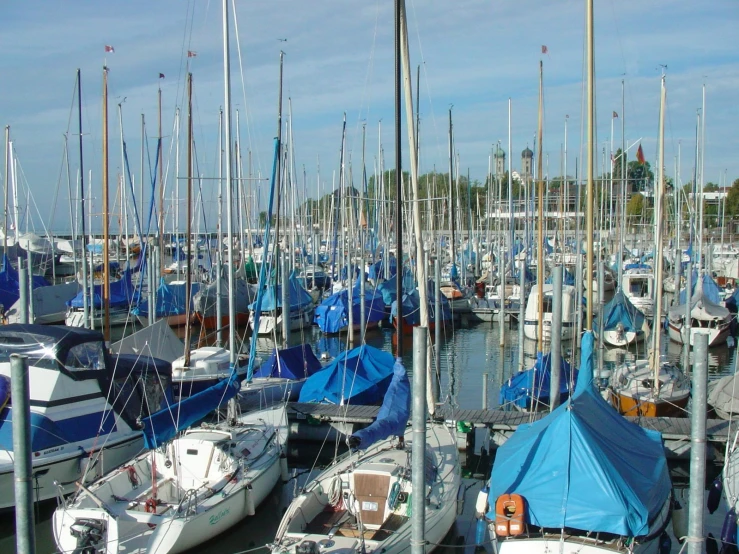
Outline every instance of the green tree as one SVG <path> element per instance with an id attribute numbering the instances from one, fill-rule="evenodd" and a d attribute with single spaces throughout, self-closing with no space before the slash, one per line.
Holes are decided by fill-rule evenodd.
<path id="1" fill-rule="evenodd" d="M 640 193 L 634 193 L 628 201 L 626 208 L 626 213 L 631 226 L 635 225 L 635 222 L 641 220 L 646 213 L 646 204 L 644 196 Z"/>
<path id="2" fill-rule="evenodd" d="M 654 175 L 651 170 L 649 162 L 646 162 L 642 164 L 635 160 L 628 163 L 627 177 L 632 192 L 641 192 L 649 190 L 652 188 L 654 181 Z"/>

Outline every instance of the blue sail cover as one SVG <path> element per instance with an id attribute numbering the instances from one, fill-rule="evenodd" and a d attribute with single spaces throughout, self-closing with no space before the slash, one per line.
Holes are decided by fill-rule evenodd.
<path id="1" fill-rule="evenodd" d="M 533 526 L 554 529 L 567 528 L 636 537 L 647 534 L 650 521 L 654 520 L 670 497 L 671 485 L 660 432 L 643 429 L 620 416 L 598 393 L 593 386 L 593 332 L 587 332 L 583 335 L 581 364 L 575 392 L 569 401 L 544 418 L 532 424 L 519 426 L 515 433 L 498 449 L 490 480 L 489 505 L 493 508 L 486 516 L 495 520 L 495 501 L 501 494 L 516 493 L 526 498 L 526 522 Z"/>
<path id="2" fill-rule="evenodd" d="M 161 410 L 142 420 L 145 448 L 153 449 L 175 437 L 177 433 L 193 425 L 234 397 L 240 390 L 239 375 L 233 370 L 228 379 L 223 379 L 214 385 Z"/>
<path id="3" fill-rule="evenodd" d="M 156 301 L 155 306 L 157 318 L 186 314 L 186 283 L 167 283 L 164 278 L 160 278 L 160 284 L 155 293 Z M 139 305 L 132 309 L 131 314 L 136 315 L 149 316 L 149 310 L 148 299 L 140 301 Z M 192 283 L 191 287 L 190 304 L 191 314 L 194 310 L 192 300 L 195 294 L 200 290 L 200 283 Z"/>
<path id="4" fill-rule="evenodd" d="M 299 399 L 300 402 L 365 405 L 375 405 L 381 401 L 392 379 L 394 360 L 392 355 L 371 346 L 364 345 L 343 352 L 322 370 L 308 378 L 302 388 Z"/>
<path id="5" fill-rule="evenodd" d="M 369 266 L 368 274 L 368 278 L 376 282 L 380 279 L 384 279 L 385 275 L 385 259 L 381 258 L 380 260 Z M 388 263 L 389 277 L 394 277 L 397 273 L 397 262 L 395 257 L 390 257 Z"/>
<path id="6" fill-rule="evenodd" d="M 410 325 L 415 326 L 420 324 L 420 296 L 418 290 L 416 289 L 411 292 L 403 295 L 402 306 L 403 320 Z M 429 313 L 428 311 L 429 323 L 434 323 L 437 321 L 450 321 L 452 317 L 448 299 L 442 294 L 441 297 L 441 316 L 437 318 L 435 312 L 435 297 L 433 281 L 429 281 L 428 295 Z M 397 311 L 397 302 L 394 301 L 391 305 L 391 317 L 395 318 Z"/>
<path id="7" fill-rule="evenodd" d="M 709 274 L 705 273 L 699 278 L 696 270 L 692 271 L 691 288 L 691 299 L 696 293 L 696 288 L 700 279 L 702 286 L 703 295 L 715 304 L 721 304 L 718 285 Z M 679 300 L 679 304 L 685 305 L 686 290 L 684 288 L 680 291 Z"/>
<path id="8" fill-rule="evenodd" d="M 333 294 L 323 301 L 315 310 L 314 321 L 323 332 L 329 334 L 338 333 L 349 326 L 349 295 L 346 289 Z M 385 304 L 381 294 L 373 290 L 365 290 L 364 300 L 365 312 L 365 324 L 378 322 L 385 318 Z M 361 292 L 357 286 L 352 290 L 352 317 L 355 324 L 360 321 L 362 301 Z"/>
<path id="9" fill-rule="evenodd" d="M 626 332 L 637 332 L 642 331 L 645 322 L 645 318 L 642 312 L 636 308 L 619 288 L 610 301 L 604 306 L 603 319 L 603 327 L 605 331 L 614 330 L 620 323 Z M 598 331 L 598 322 L 594 319 L 593 324 L 595 330 Z"/>
<path id="10" fill-rule="evenodd" d="M 133 301 L 135 290 L 131 280 L 131 270 L 125 270 L 119 280 L 110 283 L 110 307 L 118 307 L 129 306 Z M 103 304 L 102 293 L 102 284 L 94 285 L 92 299 L 92 305 L 96 308 L 102 308 Z M 74 298 L 66 302 L 67 306 L 75 308 L 82 308 L 84 303 L 83 294 L 81 290 Z"/>
<path id="11" fill-rule="evenodd" d="M 2 268 L 0 271 L 0 304 L 7 309 L 11 307 L 19 298 L 19 277 L 18 272 L 11 264 L 7 255 L 3 253 Z M 44 277 L 34 275 L 32 281 L 32 289 L 44 286 L 48 286 L 49 284 Z"/>
<path id="12" fill-rule="evenodd" d="M 313 300 L 309 293 L 303 287 L 301 280 L 295 271 L 290 274 L 288 281 L 289 292 L 288 297 L 290 311 L 297 311 L 306 306 L 312 304 Z M 271 285 L 265 286 L 261 307 L 261 312 L 273 311 L 282 306 L 282 298 L 281 285 Z M 249 305 L 249 310 L 254 310 L 256 306 L 256 301 Z"/>
<path id="13" fill-rule="evenodd" d="M 403 437 L 410 414 L 410 406 L 411 392 L 409 380 L 401 359 L 397 358 L 393 368 L 393 376 L 375 421 L 369 426 L 354 433 L 352 437 L 359 439 L 359 449 L 365 449 L 379 441 L 394 435 Z"/>
<path id="14" fill-rule="evenodd" d="M 508 379 L 501 387 L 499 394 L 499 405 L 513 404 L 523 409 L 534 409 L 537 401 L 546 405 L 550 404 L 551 362 L 551 352 L 544 355 L 538 353 L 534 367 L 520 372 Z M 570 393 L 571 385 L 576 377 L 577 371 L 573 372 L 571 366 L 565 359 L 561 357 L 560 401 L 566 400 Z"/>
<path id="15" fill-rule="evenodd" d="M 267 361 L 260 366 L 254 373 L 254 377 L 278 377 L 289 379 L 297 380 L 306 378 L 320 370 L 322 366 L 308 343 L 273 351 Z"/>

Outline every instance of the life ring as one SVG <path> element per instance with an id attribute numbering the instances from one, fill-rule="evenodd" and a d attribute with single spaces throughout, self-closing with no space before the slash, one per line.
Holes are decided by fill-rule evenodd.
<path id="1" fill-rule="evenodd" d="M 150 513 L 156 515 L 157 513 L 157 509 L 158 503 L 156 499 L 151 497 L 146 500 L 145 505 L 145 509 L 146 513 Z M 150 523 L 147 525 L 152 529 L 156 528 L 156 524 Z"/>
<path id="2" fill-rule="evenodd" d="M 521 495 L 513 493 L 500 495 L 496 501 L 495 516 L 495 534 L 500 537 L 517 536 L 523 534 L 525 527 L 525 500 Z"/>

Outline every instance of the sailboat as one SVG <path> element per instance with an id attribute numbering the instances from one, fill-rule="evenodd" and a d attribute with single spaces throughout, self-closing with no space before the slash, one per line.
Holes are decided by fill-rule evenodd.
<path id="1" fill-rule="evenodd" d="M 388 554 L 407 552 L 412 539 L 438 545 L 456 521 L 457 497 L 460 485 L 459 459 L 454 436 L 446 424 L 426 420 L 424 402 L 415 402 L 413 428 L 406 427 L 410 413 L 411 391 L 403 362 L 399 359 L 394 363 L 392 379 L 375 422 L 350 436 L 348 441 L 352 449 L 307 485 L 289 506 L 279 526 L 275 541 L 270 547 L 273 553 L 314 554 L 349 552 L 381 552 Z M 407 117 L 411 120 L 413 113 L 409 87 L 409 68 L 404 1 L 398 0 L 396 6 L 397 56 L 401 57 L 406 86 Z M 419 263 L 421 329 L 428 329 L 425 269 Z M 416 233 L 416 255 L 421 249 L 419 202 L 414 202 L 414 226 Z M 413 395 L 414 399 L 425 398 L 427 392 L 419 375 Z M 399 224 L 396 228 L 397 258 L 402 261 L 402 230 Z M 417 197 L 416 158 L 411 155 L 411 181 Z M 411 121 L 409 128 L 410 151 L 416 153 L 414 127 Z M 398 329 L 398 359 L 402 353 L 402 329 Z M 424 536 L 419 536 L 411 518 L 425 528 Z M 398 320 L 403 321 L 403 307 L 400 301 L 398 308 Z M 396 163 L 400 187 L 400 155 Z"/>
<path id="2" fill-rule="evenodd" d="M 603 320 L 602 329 L 598 328 L 595 321 L 595 332 L 603 334 L 603 339 L 606 344 L 617 347 L 625 347 L 643 341 L 649 332 L 649 328 L 645 317 L 631 302 L 620 288 L 603 308 Z"/>
<path id="3" fill-rule="evenodd" d="M 228 378 L 205 390 L 142 420 L 145 446 L 150 450 L 119 469 L 109 473 L 88 487 L 80 483 L 78 494 L 56 510 L 53 517 L 54 537 L 60 551 L 93 551 L 107 554 L 132 553 L 174 554 L 194 547 L 218 535 L 254 512 L 280 479 L 282 446 L 286 436 L 286 418 L 284 405 L 236 417 L 235 399 L 240 387 L 235 361 L 233 328 L 231 334 L 231 372 Z M 228 2 L 223 0 L 225 94 L 227 110 L 226 140 L 230 145 L 230 93 L 228 43 Z M 198 429 L 190 427 L 228 401 L 229 407 L 227 420 L 217 424 L 202 424 Z M 226 179 L 231 190 L 230 156 Z M 253 365 L 253 351 L 249 366 Z"/>
<path id="4" fill-rule="evenodd" d="M 705 277 L 698 280 L 690 301 L 690 321 L 686 323 L 686 308 L 684 304 L 676 306 L 668 311 L 667 323 L 668 333 L 671 340 L 680 344 L 688 343 L 693 346 L 696 334 L 708 334 L 708 347 L 716 346 L 725 343 L 730 334 L 731 328 L 731 314 L 727 308 L 712 300 L 704 291 L 703 285 Z"/>
<path id="5" fill-rule="evenodd" d="M 625 363 L 614 370 L 611 380 L 610 395 L 613 404 L 623 415 L 641 415 L 651 417 L 674 415 L 681 415 L 688 402 L 690 394 L 690 381 L 678 367 L 662 361 L 660 351 L 662 300 L 662 276 L 663 272 L 662 249 L 663 236 L 662 205 L 664 197 L 664 115 L 666 96 L 665 81 L 663 76 L 661 86 L 659 152 L 659 170 L 655 203 L 656 271 L 654 278 L 656 287 L 654 305 L 655 323 L 653 327 L 651 351 L 647 360 Z"/>
<path id="6" fill-rule="evenodd" d="M 498 450 L 490 479 L 485 516 L 497 546 L 497 554 L 564 552 L 577 551 L 591 554 L 655 552 L 660 538 L 668 525 L 672 499 L 670 478 L 660 433 L 642 428 L 618 415 L 603 399 L 593 386 L 594 334 L 587 331 L 582 340 L 581 362 L 575 391 L 572 397 L 546 417 L 530 425 L 522 425 Z"/>

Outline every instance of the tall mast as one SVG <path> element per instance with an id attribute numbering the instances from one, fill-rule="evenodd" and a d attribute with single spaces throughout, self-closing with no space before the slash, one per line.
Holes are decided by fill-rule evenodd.
<path id="1" fill-rule="evenodd" d="M 110 292 L 109 288 L 110 284 L 109 267 L 109 223 L 108 219 L 109 207 L 109 186 L 108 163 L 108 92 L 107 88 L 108 80 L 108 68 L 104 66 L 103 75 L 103 91 L 102 114 L 103 121 L 102 154 L 103 204 L 102 208 L 103 224 L 103 284 L 102 288 L 103 306 L 103 329 L 104 339 L 108 344 L 110 340 L 110 316 L 109 312 L 110 304 Z"/>
<path id="2" fill-rule="evenodd" d="M 87 273 L 85 208 L 84 174 L 83 157 L 82 132 L 81 93 L 81 72 L 78 68 L 77 73 L 78 117 L 79 159 L 79 169 L 80 189 L 79 187 L 81 216 L 80 217 L 81 235 L 82 257 L 81 263 L 82 273 L 83 307 L 83 324 L 86 329 L 90 327 L 88 316 L 89 312 L 87 289 Z M 6 212 L 7 210 L 7 197 L 6 199 Z"/>
<path id="3" fill-rule="evenodd" d="M 233 297 L 235 293 L 234 257 L 233 252 L 233 191 L 232 172 L 233 168 L 232 151 L 231 102 L 230 65 L 229 39 L 228 0 L 223 0 L 222 4 L 223 18 L 223 46 L 224 68 L 224 103 L 225 107 L 224 130 L 224 138 L 226 155 L 225 166 L 226 199 L 227 205 L 227 231 L 229 300 L 228 305 L 229 327 L 229 347 L 231 368 L 235 368 L 236 358 L 236 320 L 235 303 Z M 266 262 L 266 253 L 264 262 Z"/>
<path id="4" fill-rule="evenodd" d="M 544 295 L 543 289 L 544 279 L 544 258 L 543 254 L 544 234 L 544 188 L 542 151 L 543 135 L 543 63 L 540 59 L 538 123 L 537 140 L 537 168 L 538 190 L 538 221 L 537 256 L 538 274 L 537 278 L 538 296 L 538 311 L 537 352 L 542 354 L 543 350 L 543 327 Z M 505 287 L 505 280 L 503 275 L 501 281 Z"/>
<path id="5" fill-rule="evenodd" d="M 187 251 L 186 274 L 185 302 L 186 316 L 186 321 L 184 343 L 184 367 L 188 368 L 190 364 L 191 331 L 190 316 L 190 307 L 191 285 L 192 278 L 191 265 L 192 256 L 191 247 L 192 193 L 192 169 L 193 165 L 192 154 L 193 131 L 192 112 L 192 73 L 188 72 L 187 77 L 188 111 L 187 152 L 187 159 L 186 200 L 187 204 L 186 211 L 186 247 Z M 221 323 L 220 321 L 216 323 L 220 327 Z"/>
<path id="6" fill-rule="evenodd" d="M 162 93 L 160 84 L 158 91 L 158 133 L 159 137 L 158 144 L 158 159 L 157 163 L 159 170 L 158 180 L 159 182 L 159 224 L 158 228 L 159 236 L 160 268 L 160 275 L 163 275 L 164 265 L 164 257 L 162 253 L 164 252 L 164 194 L 163 171 L 163 159 L 162 120 Z M 220 329 L 220 322 L 218 326 Z"/>
<path id="7" fill-rule="evenodd" d="M 593 307 L 593 281 L 592 277 L 593 263 L 593 249 L 594 227 L 593 216 L 594 184 L 593 180 L 594 172 L 594 151 L 595 147 L 594 130 L 594 29 L 593 0 L 586 0 L 587 50 L 587 100 L 586 177 L 586 237 L 589 242 L 586 255 L 585 279 L 586 283 L 586 318 L 584 322 L 585 331 L 592 331 Z"/>
<path id="8" fill-rule="evenodd" d="M 399 54 L 401 46 L 401 0 L 395 0 L 394 9 L 394 35 L 395 45 L 394 49 L 396 53 L 394 62 L 395 94 L 395 150 L 396 184 L 395 226 L 397 280 L 396 278 L 397 332 L 398 336 L 396 354 L 397 358 L 402 358 L 403 352 L 403 327 L 402 304 L 403 261 L 402 228 L 402 156 L 401 133 L 401 63 Z"/>
<path id="9" fill-rule="evenodd" d="M 10 170 L 10 125 L 5 125 L 5 164 L 4 187 L 4 203 L 2 227 L 3 235 L 3 253 L 7 254 L 7 214 L 8 192 L 8 186 Z"/>
<path id="10" fill-rule="evenodd" d="M 652 354 L 652 367 L 655 375 L 654 386 L 659 392 L 660 346 L 660 335 L 662 308 L 663 270 L 662 256 L 663 248 L 663 220 L 662 213 L 664 193 L 664 114 L 666 97 L 665 78 L 663 74 L 661 81 L 660 109 L 659 120 L 659 140 L 656 196 L 655 201 L 655 280 L 655 300 L 653 334 L 654 338 Z M 690 290 L 686 294 L 686 302 L 690 306 Z"/>

